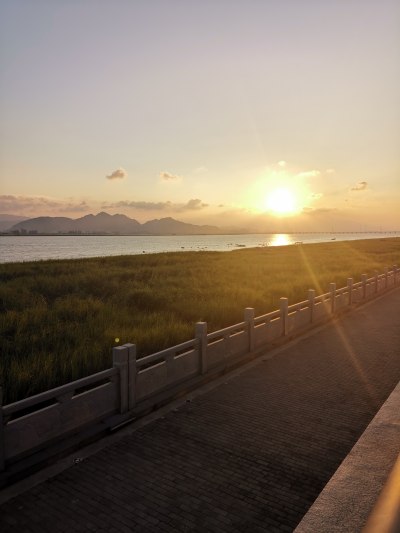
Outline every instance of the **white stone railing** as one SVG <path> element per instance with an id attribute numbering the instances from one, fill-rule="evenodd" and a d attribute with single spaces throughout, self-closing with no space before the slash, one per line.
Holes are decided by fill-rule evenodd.
<path id="1" fill-rule="evenodd" d="M 371 299 L 400 284 L 400 270 L 395 266 L 369 278 L 364 274 L 360 282 L 354 283 L 350 277 L 345 287 L 337 289 L 335 283 L 331 283 L 327 293 L 315 297 L 315 290 L 309 289 L 306 300 L 288 306 L 288 298 L 280 298 L 280 309 L 257 317 L 253 308 L 245 308 L 244 321 L 215 332 L 207 333 L 207 322 L 198 322 L 195 326 L 195 338 L 175 346 L 138 359 L 135 344 L 126 344 L 113 349 L 113 367 L 90 376 L 11 404 L 2 406 L 0 389 L 0 484 L 17 477 L 19 472 L 39 463 L 69 447 L 106 430 L 128 421 L 178 394 L 195 387 L 232 367 L 285 340 L 329 319 L 337 313 L 350 308 L 355 304 Z"/>

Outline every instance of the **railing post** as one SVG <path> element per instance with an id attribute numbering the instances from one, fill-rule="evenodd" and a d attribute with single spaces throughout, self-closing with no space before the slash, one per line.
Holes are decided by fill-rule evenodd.
<path id="1" fill-rule="evenodd" d="M 4 471 L 5 467 L 5 450 L 4 435 L 3 414 L 3 394 L 2 387 L 0 387 L 0 472 Z"/>
<path id="2" fill-rule="evenodd" d="M 199 340 L 200 369 L 201 374 L 203 375 L 207 373 L 207 322 L 197 322 L 195 326 L 195 338 Z"/>
<path id="3" fill-rule="evenodd" d="M 254 324 L 255 312 L 254 308 L 245 308 L 244 313 L 244 321 L 248 324 L 249 342 L 249 352 L 253 352 L 255 347 L 254 328 Z"/>
<path id="4" fill-rule="evenodd" d="M 348 295 L 348 305 L 351 306 L 353 302 L 353 278 L 349 278 L 347 279 Z"/>
<path id="5" fill-rule="evenodd" d="M 362 274 L 361 278 L 362 284 L 362 294 L 363 294 L 362 298 L 365 299 L 366 299 L 367 295 L 367 274 Z"/>
<path id="6" fill-rule="evenodd" d="M 388 267 L 386 267 L 384 268 L 385 282 L 385 289 L 389 288 L 388 287 Z"/>
<path id="7" fill-rule="evenodd" d="M 128 357 L 129 351 L 126 346 L 119 346 L 113 348 L 113 367 L 119 369 L 120 385 L 120 413 L 125 413 L 128 409 L 128 367 Z"/>
<path id="8" fill-rule="evenodd" d="M 309 289 L 308 292 L 308 297 L 310 313 L 310 323 L 312 323 L 313 322 L 314 308 L 315 293 L 315 289 Z"/>
<path id="9" fill-rule="evenodd" d="M 331 308 L 331 312 L 332 314 L 335 312 L 336 308 L 336 283 L 330 283 L 329 287 L 330 291 Z"/>
<path id="10" fill-rule="evenodd" d="M 379 275 L 378 271 L 374 271 L 375 287 L 375 293 L 379 292 L 378 291 L 378 275 Z"/>
<path id="11" fill-rule="evenodd" d="M 285 336 L 288 334 L 288 298 L 284 297 L 280 297 L 280 315 L 282 322 L 282 335 Z"/>
<path id="12" fill-rule="evenodd" d="M 132 410 L 136 404 L 136 377 L 137 373 L 136 362 L 136 358 L 137 352 L 135 344 L 127 343 L 124 345 L 128 350 L 128 410 Z"/>

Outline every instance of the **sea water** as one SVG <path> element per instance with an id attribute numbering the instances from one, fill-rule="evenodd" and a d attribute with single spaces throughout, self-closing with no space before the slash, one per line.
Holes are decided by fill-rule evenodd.
<path id="1" fill-rule="evenodd" d="M 400 236 L 400 232 L 378 233 L 343 233 L 333 234 L 329 233 L 271 234 L 214 235 L 156 236 L 108 236 L 92 235 L 78 236 L 66 235 L 42 236 L 38 235 L 30 236 L 0 236 L 0 263 L 44 260 L 49 259 L 65 259 L 125 255 L 133 255 L 166 252 L 197 251 L 229 251 L 242 248 L 276 246 L 306 243 L 378 238 L 394 236 Z"/>

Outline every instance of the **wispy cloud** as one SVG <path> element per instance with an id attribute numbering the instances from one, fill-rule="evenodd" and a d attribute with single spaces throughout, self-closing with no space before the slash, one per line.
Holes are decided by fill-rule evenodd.
<path id="1" fill-rule="evenodd" d="M 361 191 L 367 189 L 368 185 L 369 184 L 365 181 L 360 181 L 354 186 L 349 190 L 354 191 Z"/>
<path id="2" fill-rule="evenodd" d="M 174 203 L 170 201 L 158 202 L 136 201 L 120 201 L 112 203 L 102 203 L 102 209 L 111 209 L 124 207 L 146 211 L 164 211 L 179 212 L 199 210 L 204 209 L 210 205 L 205 203 L 198 199 L 191 199 L 185 203 Z"/>
<path id="3" fill-rule="evenodd" d="M 131 208 L 148 211 L 159 210 L 163 210 L 171 208 L 173 206 L 172 202 L 168 201 L 164 202 L 158 202 L 136 201 L 127 201 L 123 200 L 125 201 L 121 201 L 110 203 L 103 203 L 101 207 L 103 209 L 125 207 Z"/>
<path id="4" fill-rule="evenodd" d="M 40 196 L 28 196 L 6 195 L 0 195 L 0 211 L 3 212 L 31 214 L 34 213 L 46 213 L 55 211 L 61 213 L 72 213 L 87 212 L 91 207 L 84 201 L 80 201 L 76 202 L 72 200 L 58 200 L 53 198 Z"/>
<path id="5" fill-rule="evenodd" d="M 60 207 L 59 211 L 64 213 L 71 212 L 86 212 L 90 210 L 90 206 L 84 201 L 78 203 L 72 202 L 68 202 L 64 204 L 62 204 L 62 207 Z"/>
<path id="6" fill-rule="evenodd" d="M 181 177 L 177 175 L 172 174 L 164 171 L 160 173 L 160 176 L 161 180 L 166 181 L 170 181 L 181 180 Z"/>
<path id="7" fill-rule="evenodd" d="M 106 175 L 106 178 L 109 180 L 123 179 L 127 177 L 127 172 L 122 168 L 118 168 L 109 175 Z"/>
<path id="8" fill-rule="evenodd" d="M 277 165 L 282 168 L 285 168 L 287 164 L 287 162 L 283 160 L 282 160 L 278 162 Z"/>
<path id="9" fill-rule="evenodd" d="M 333 168 L 329 168 L 325 170 L 325 173 L 328 174 L 333 174 L 335 173 L 335 169 Z"/>
<path id="10" fill-rule="evenodd" d="M 303 214 L 312 215 L 320 215 L 337 211 L 337 208 L 316 208 L 304 207 L 302 211 Z"/>
<path id="11" fill-rule="evenodd" d="M 311 178 L 319 176 L 321 174 L 319 170 L 311 170 L 307 171 L 304 171 L 297 174 L 296 173 L 296 177 L 303 178 Z"/>
<path id="12" fill-rule="evenodd" d="M 192 171 L 197 174 L 202 174 L 208 172 L 208 168 L 204 166 L 200 166 L 196 168 Z"/>
<path id="13" fill-rule="evenodd" d="M 314 199 L 318 199 L 322 197 L 323 195 L 323 193 L 313 193 L 312 195 L 311 193 L 311 198 Z"/>

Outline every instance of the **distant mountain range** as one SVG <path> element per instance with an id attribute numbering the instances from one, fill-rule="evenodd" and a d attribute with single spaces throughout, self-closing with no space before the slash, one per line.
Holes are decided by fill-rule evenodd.
<path id="1" fill-rule="evenodd" d="M 136 235 L 169 235 L 173 234 L 182 235 L 211 234 L 219 234 L 223 232 L 216 226 L 188 224 L 174 219 L 170 217 L 151 220 L 142 224 L 136 220 L 120 214 L 111 215 L 102 211 L 96 215 L 90 214 L 77 219 L 73 219 L 65 217 L 40 217 L 20 220 L 24 217 L 15 217 L 11 215 L 0 215 L 0 231 L 11 233 L 30 234 L 109 234 Z M 7 220 L 1 217 L 12 217 Z M 16 224 L 16 218 L 20 218 Z"/>
<path id="2" fill-rule="evenodd" d="M 5 214 L 0 214 L 0 232 L 4 232 L 10 229 L 11 226 L 21 221 L 29 219 L 27 218 L 29 217 L 17 216 L 19 215 Z"/>

